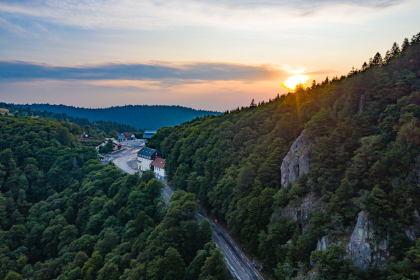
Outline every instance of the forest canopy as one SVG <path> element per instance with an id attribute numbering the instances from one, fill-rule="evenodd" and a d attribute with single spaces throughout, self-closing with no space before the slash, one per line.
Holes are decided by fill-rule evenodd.
<path id="1" fill-rule="evenodd" d="M 165 126 L 174 126 L 193 119 L 199 117 L 210 115 L 219 115 L 219 112 L 200 110 L 180 106 L 148 105 L 135 105 L 117 106 L 106 108 L 101 108 L 97 109 L 91 108 L 81 108 L 72 106 L 44 104 L 22 104 L 20 105 L 14 105 L 24 108 L 30 107 L 29 108 L 40 111 L 44 111 L 44 110 L 69 116 L 82 119 L 86 118 L 92 121 L 110 121 L 125 124 L 136 128 L 137 129 L 158 129 Z"/>
<path id="2" fill-rule="evenodd" d="M 205 220 L 199 224 L 195 218 L 199 203 L 193 194 L 177 191 L 167 208 L 160 195 L 164 184 L 155 178 L 150 170 L 146 176 L 124 174 L 111 164 L 100 165 L 96 149 L 80 146 L 73 131 L 79 131 L 75 124 L 47 119 L 0 115 L 0 279 L 185 279 L 228 279 L 229 275 L 221 252 L 211 240 L 212 232 L 209 221 Z"/>
<path id="3" fill-rule="evenodd" d="M 419 178 L 420 158 L 420 32 L 410 40 L 405 39 L 400 48 L 396 42 L 383 58 L 379 52 L 359 69 L 352 69 L 347 76 L 327 78 L 320 83 L 313 82 L 309 87 L 298 86 L 295 91 L 259 104 L 252 102 L 249 107 L 225 112 L 222 116 L 212 116 L 196 119 L 179 126 L 162 128 L 151 139 L 148 146 L 159 149 L 166 159 L 166 170 L 169 180 L 178 188 L 198 195 L 203 206 L 209 209 L 218 219 L 226 222 L 232 234 L 242 242 L 248 251 L 262 261 L 265 272 L 276 278 L 283 279 L 316 271 L 321 279 L 366 279 L 418 279 L 418 267 L 419 243 L 404 231 L 416 224 L 420 194 Z M 346 244 L 339 241 L 349 237 L 361 212 L 369 214 L 369 218 L 378 233 L 377 240 L 385 240 L 389 245 L 386 269 L 378 265 L 363 272 L 347 258 Z M 309 171 L 291 184 L 282 186 L 280 167 L 291 146 L 305 128 L 312 142 Z M 323 251 L 316 251 L 320 238 L 327 237 L 338 241 Z M 297 217 L 303 207 L 312 207 L 307 216 Z"/>

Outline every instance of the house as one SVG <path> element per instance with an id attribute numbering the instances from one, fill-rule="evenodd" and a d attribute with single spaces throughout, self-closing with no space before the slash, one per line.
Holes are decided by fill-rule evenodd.
<path id="1" fill-rule="evenodd" d="M 147 139 L 150 139 L 156 132 L 157 134 L 157 130 L 145 130 L 143 135 L 143 139 L 149 140 Z"/>
<path id="2" fill-rule="evenodd" d="M 158 157 L 156 157 L 154 161 L 153 160 L 151 164 L 151 169 L 154 171 L 156 178 L 160 179 L 164 179 L 166 178 L 165 173 L 165 166 L 166 160 L 162 158 Z"/>
<path id="3" fill-rule="evenodd" d="M 127 132 L 123 133 L 118 133 L 118 141 L 120 142 L 130 140 L 134 140 L 136 139 L 135 135 L 131 133 L 126 133 Z"/>
<path id="4" fill-rule="evenodd" d="M 127 139 L 123 134 L 119 134 L 118 136 L 118 140 L 119 142 L 126 141 L 127 141 Z"/>
<path id="5" fill-rule="evenodd" d="M 154 149 L 153 149 L 145 147 L 138 152 L 137 158 L 138 164 L 138 169 L 140 169 L 142 171 L 150 170 L 151 168 L 151 164 L 157 157 L 161 157 L 162 156 L 161 153 Z"/>
<path id="6" fill-rule="evenodd" d="M 134 134 L 130 133 L 122 133 L 124 136 L 125 138 L 126 136 L 127 140 L 135 140 L 136 138 Z"/>

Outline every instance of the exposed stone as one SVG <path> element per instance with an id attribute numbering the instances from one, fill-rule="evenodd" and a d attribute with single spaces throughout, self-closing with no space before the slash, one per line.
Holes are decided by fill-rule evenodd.
<path id="1" fill-rule="evenodd" d="M 363 105 L 364 95 L 361 95 L 360 98 L 358 112 L 359 114 L 363 112 Z"/>
<path id="2" fill-rule="evenodd" d="M 301 199 L 299 207 L 295 207 L 291 204 L 287 205 L 281 214 L 290 217 L 295 221 L 301 220 L 303 230 L 303 234 L 305 234 L 306 230 L 307 223 L 309 219 L 308 218 L 309 213 L 314 210 L 318 210 L 324 212 L 325 207 L 325 203 L 323 202 L 321 198 L 316 196 L 315 193 L 311 192 Z"/>
<path id="3" fill-rule="evenodd" d="M 405 229 L 405 232 L 408 238 L 412 241 L 416 241 L 418 236 L 419 236 L 420 230 L 420 217 L 418 212 L 416 208 L 414 211 L 415 223 L 411 226 Z"/>
<path id="4" fill-rule="evenodd" d="M 347 251 L 351 260 L 353 260 L 354 264 L 363 270 L 367 270 L 370 266 L 384 267 L 389 255 L 389 247 L 388 238 L 384 239 L 379 243 L 377 243 L 376 238 L 377 233 L 375 231 L 373 223 L 369 219 L 368 211 L 363 211 L 358 214 L 357 224 L 354 229 L 347 247 Z"/>
<path id="5" fill-rule="evenodd" d="M 280 170 L 281 170 L 281 185 L 286 187 L 289 183 L 292 184 L 302 175 L 305 174 L 309 171 L 310 159 L 310 153 L 313 143 L 310 139 L 308 131 L 304 129 L 300 135 L 292 145 L 289 152 L 283 160 Z"/>
<path id="6" fill-rule="evenodd" d="M 319 240 L 318 241 L 316 250 L 320 250 L 325 251 L 330 243 L 329 238 L 328 240 L 327 236 L 324 236 Z"/>

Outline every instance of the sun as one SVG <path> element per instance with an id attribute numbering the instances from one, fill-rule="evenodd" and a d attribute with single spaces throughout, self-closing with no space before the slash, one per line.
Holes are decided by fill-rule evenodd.
<path id="1" fill-rule="evenodd" d="M 295 90 L 295 89 L 298 84 L 303 84 L 301 85 L 305 86 L 307 85 L 308 77 L 304 75 L 295 75 L 297 76 L 292 76 L 282 83 L 282 86 L 290 90 Z"/>

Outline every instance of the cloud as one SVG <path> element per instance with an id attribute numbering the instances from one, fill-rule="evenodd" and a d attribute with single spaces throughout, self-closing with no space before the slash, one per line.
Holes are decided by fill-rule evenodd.
<path id="1" fill-rule="evenodd" d="M 232 28 L 252 28 L 269 27 L 296 18 L 311 18 L 316 17 L 318 12 L 328 10 L 328 17 L 323 17 L 323 20 L 332 21 L 344 21 L 343 15 L 355 14 L 367 17 L 371 16 L 365 9 L 374 9 L 379 10 L 402 3 L 404 0 L 344 0 L 340 1 L 332 0 L 302 0 L 294 1 L 279 0 L 251 1 L 229 0 L 224 1 L 218 0 L 173 0 L 157 1 L 145 0 L 141 1 L 135 0 L 109 0 L 105 1 L 81 0 L 25 0 L 23 1 L 0 1 L 0 11 L 10 16 L 24 18 L 31 17 L 58 24 L 87 28 L 112 29 L 144 29 L 142 30 L 169 28 L 188 25 L 221 26 Z"/>
<path id="2" fill-rule="evenodd" d="M 7 29 L 15 32 L 16 33 L 23 33 L 23 34 L 27 33 L 26 30 L 17 24 L 15 24 L 3 18 L 0 18 L 0 27 L 4 27 L 2 28 Z"/>
<path id="3" fill-rule="evenodd" d="M 179 64 L 164 62 L 140 63 L 108 63 L 96 65 L 86 65 L 66 67 L 18 61 L 0 61 L 0 79 L 21 80 L 46 79 L 57 80 L 163 80 L 172 85 L 181 79 L 185 83 L 189 80 L 208 80 L 212 81 L 221 80 L 239 80 L 246 81 L 277 80 L 286 75 L 288 73 L 277 66 L 271 65 L 250 65 L 230 63 L 199 62 Z"/>

